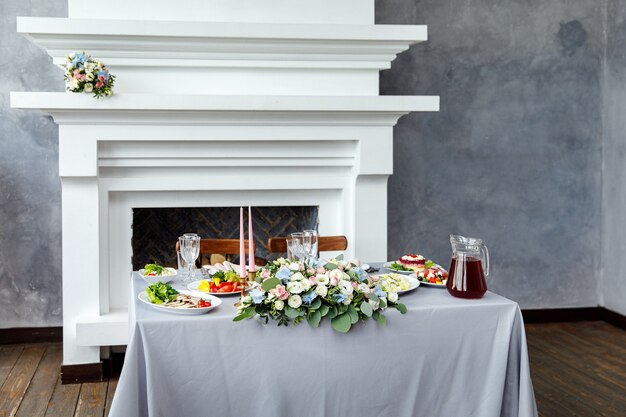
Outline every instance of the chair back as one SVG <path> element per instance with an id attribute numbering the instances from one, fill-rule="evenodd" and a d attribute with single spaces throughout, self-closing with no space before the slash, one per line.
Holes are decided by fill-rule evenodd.
<path id="1" fill-rule="evenodd" d="M 346 236 L 320 236 L 318 239 L 318 252 L 331 251 L 341 251 L 346 250 L 348 246 L 348 242 Z M 268 240 L 268 249 L 269 253 L 287 252 L 287 247 L 286 243 L 287 237 L 273 237 Z"/>
<path id="2" fill-rule="evenodd" d="M 200 240 L 200 252 L 197 263 L 201 265 L 209 263 L 212 264 L 226 260 L 230 260 L 232 255 L 240 255 L 240 246 L 239 239 L 230 239 L 204 238 Z M 255 263 L 260 266 L 265 265 L 266 261 L 265 259 L 255 257 Z M 248 240 L 244 240 L 244 247 L 246 255 L 248 254 Z M 176 245 L 176 251 L 180 251 L 180 244 L 177 240 Z M 207 259 L 209 262 L 203 262 L 203 259 Z"/>

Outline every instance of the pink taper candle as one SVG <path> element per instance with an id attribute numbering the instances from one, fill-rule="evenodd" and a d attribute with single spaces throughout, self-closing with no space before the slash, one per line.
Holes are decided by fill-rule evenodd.
<path id="1" fill-rule="evenodd" d="M 254 247 L 254 242 L 253 227 L 251 207 L 249 205 L 248 212 L 248 226 L 249 248 L 249 267 L 248 272 L 256 272 L 255 258 Z"/>
<path id="2" fill-rule="evenodd" d="M 244 214 L 243 207 L 240 207 L 240 278 L 247 278 L 246 272 L 245 253 L 245 246 L 244 223 Z"/>

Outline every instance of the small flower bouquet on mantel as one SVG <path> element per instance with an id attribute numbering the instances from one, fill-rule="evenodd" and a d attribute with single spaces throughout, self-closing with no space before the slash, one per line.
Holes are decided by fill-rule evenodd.
<path id="1" fill-rule="evenodd" d="M 287 325 L 292 320 L 295 325 L 306 319 L 312 327 L 318 327 L 325 317 L 330 319 L 332 327 L 339 332 L 346 333 L 357 321 L 373 318 L 381 325 L 386 325 L 386 319 L 381 312 L 388 307 L 394 307 L 403 314 L 407 311 L 406 306 L 398 302 L 398 294 L 394 292 L 384 292 L 377 276 L 368 276 L 362 268 L 341 259 L 324 260 L 310 259 L 300 262 L 292 262 L 280 257 L 257 272 L 256 279 L 251 285 L 249 294 L 243 298 L 234 321 L 239 321 L 257 315 L 267 323 L 270 318 L 277 321 L 279 325 Z"/>
<path id="2" fill-rule="evenodd" d="M 93 58 L 84 52 L 80 53 L 70 53 L 66 58 L 65 71 L 66 90 L 77 93 L 93 93 L 94 97 L 110 96 L 114 93 L 112 89 L 114 84 L 115 76 L 111 75 L 107 67 L 99 60 Z"/>

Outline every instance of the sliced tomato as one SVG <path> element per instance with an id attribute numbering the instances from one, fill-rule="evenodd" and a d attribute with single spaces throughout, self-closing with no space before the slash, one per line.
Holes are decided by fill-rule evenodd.
<path id="1" fill-rule="evenodd" d="M 207 300 L 200 300 L 198 303 L 198 307 L 200 308 L 209 307 L 211 306 L 211 302 Z"/>
<path id="2" fill-rule="evenodd" d="M 233 288 L 232 284 L 230 285 L 226 285 L 222 287 L 217 291 L 221 293 L 228 292 L 233 292 Z"/>

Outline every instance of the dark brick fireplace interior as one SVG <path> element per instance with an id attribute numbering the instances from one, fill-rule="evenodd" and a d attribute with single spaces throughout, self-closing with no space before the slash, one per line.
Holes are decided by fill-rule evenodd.
<path id="1" fill-rule="evenodd" d="M 210 208 L 134 208 L 133 213 L 133 232 L 132 242 L 133 256 L 132 261 L 134 270 L 140 269 L 147 263 L 156 262 L 167 265 L 176 266 L 177 262 L 175 248 L 177 237 L 187 232 L 194 232 L 205 238 L 239 238 L 239 207 L 212 207 Z M 267 242 L 269 237 L 284 236 L 296 231 L 316 228 L 318 221 L 318 207 L 256 207 L 252 209 L 257 258 L 274 259 L 281 254 L 268 255 Z M 247 217 L 246 219 L 246 238 L 247 236 Z"/>

